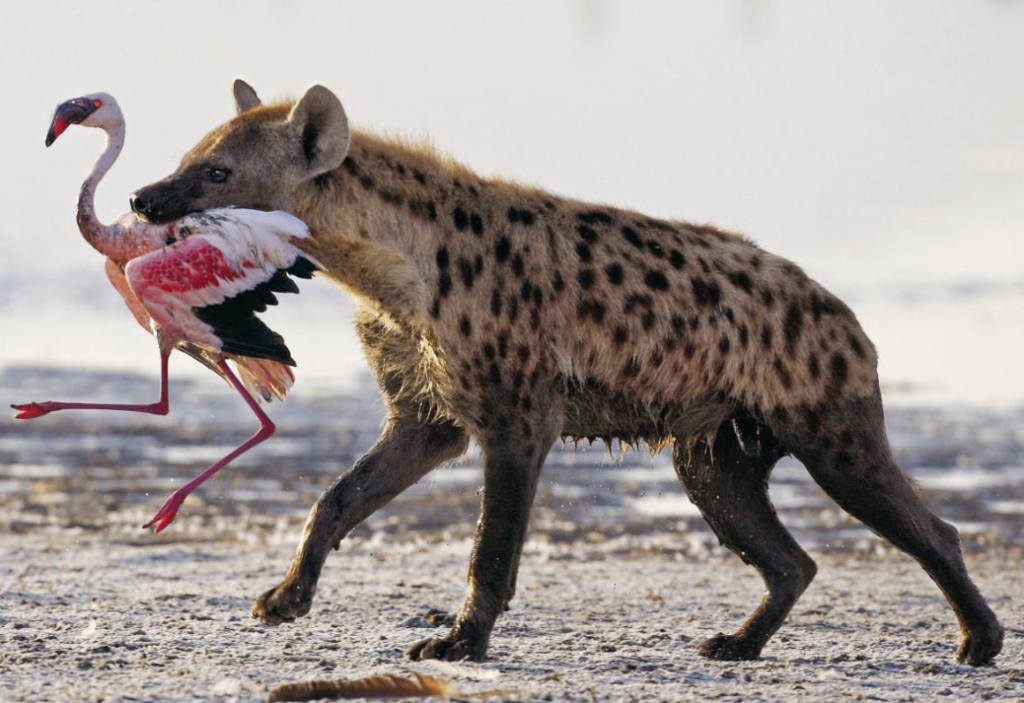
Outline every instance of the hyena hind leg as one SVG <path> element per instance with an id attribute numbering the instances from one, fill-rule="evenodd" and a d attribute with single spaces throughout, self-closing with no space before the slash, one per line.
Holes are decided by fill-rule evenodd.
<path id="1" fill-rule="evenodd" d="M 873 397 L 846 400 L 829 405 L 794 413 L 774 413 L 772 423 L 785 444 L 806 467 L 813 478 L 838 505 L 869 528 L 918 561 L 946 597 L 959 622 L 962 637 L 956 658 L 962 663 L 978 666 L 990 663 L 1001 650 L 1004 630 L 969 576 L 963 557 L 958 531 L 934 514 L 919 494 L 913 482 L 894 461 L 886 435 L 880 396 L 876 393 Z"/>
<path id="2" fill-rule="evenodd" d="M 756 659 L 770 638 L 779 628 L 795 603 L 816 575 L 816 564 L 800 547 L 779 520 L 768 494 L 768 478 L 774 465 L 785 452 L 769 429 L 758 426 L 752 418 L 743 416 L 721 425 L 712 445 L 702 439 L 688 446 L 685 438 L 677 438 L 673 450 L 673 463 L 690 499 L 698 508 L 723 545 L 759 571 L 768 589 L 757 608 L 736 632 L 730 635 L 720 634 L 702 643 L 697 651 L 705 657 L 723 660 Z"/>

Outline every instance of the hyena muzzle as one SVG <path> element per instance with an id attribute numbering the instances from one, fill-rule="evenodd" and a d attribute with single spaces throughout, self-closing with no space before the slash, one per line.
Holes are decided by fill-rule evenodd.
<path id="1" fill-rule="evenodd" d="M 1001 649 L 1003 630 L 968 575 L 956 530 L 933 514 L 894 460 L 886 436 L 873 347 L 849 309 L 792 263 L 726 231 L 584 203 L 479 175 L 429 149 L 350 130 L 342 105 L 329 90 L 315 85 L 299 101 L 263 105 L 252 88 L 240 81 L 234 86 L 238 115 L 209 134 L 187 154 L 174 174 L 134 194 L 135 211 L 157 222 L 207 208 L 230 205 L 291 210 L 309 224 L 314 237 L 304 247 L 357 302 L 357 330 L 387 406 L 387 422 L 375 446 L 325 491 L 309 515 L 296 556 L 282 583 L 258 597 L 253 614 L 265 623 L 278 624 L 308 614 L 326 555 L 356 525 L 440 464 L 461 456 L 472 436 L 484 450 L 484 492 L 464 604 L 450 633 L 415 644 L 407 653 L 412 659 L 482 659 L 496 618 L 511 601 L 531 505 L 545 456 L 559 435 L 669 445 L 679 479 L 722 543 L 760 571 L 768 592 L 738 631 L 702 642 L 699 653 L 717 659 L 755 659 L 814 577 L 817 566 L 781 524 L 768 497 L 767 479 L 780 456 L 794 455 L 838 505 L 919 562 L 951 604 L 962 630 L 958 660 L 973 665 L 989 664 Z"/>

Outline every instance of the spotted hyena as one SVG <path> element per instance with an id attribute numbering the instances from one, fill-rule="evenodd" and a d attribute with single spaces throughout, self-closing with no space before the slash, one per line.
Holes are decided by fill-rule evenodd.
<path id="1" fill-rule="evenodd" d="M 721 659 L 755 659 L 814 577 L 817 566 L 780 523 L 767 494 L 767 478 L 780 456 L 793 454 L 837 504 L 918 561 L 946 596 L 962 627 L 958 660 L 974 665 L 989 663 L 1001 649 L 1003 630 L 967 574 L 956 529 L 933 515 L 893 458 L 885 433 L 873 346 L 848 307 L 788 260 L 764 251 L 743 236 L 708 226 L 652 218 L 633 211 L 581 202 L 476 173 L 426 147 L 350 130 L 341 104 L 329 90 L 315 85 L 299 101 L 262 105 L 252 88 L 240 81 L 234 86 L 238 115 L 203 138 L 172 175 L 135 193 L 132 208 L 153 221 L 167 221 L 197 210 L 228 205 L 293 211 L 309 224 L 314 237 L 302 245 L 358 303 L 357 331 L 386 403 L 388 420 L 376 445 L 323 494 L 309 515 L 297 553 L 282 583 L 258 597 L 252 613 L 266 624 L 288 622 L 309 612 L 326 554 L 355 526 L 438 465 L 463 454 L 471 436 L 483 447 L 485 488 L 464 603 L 449 634 L 417 643 L 407 653 L 413 659 L 483 658 L 495 620 L 512 598 L 532 500 L 546 454 L 558 436 L 591 437 L 670 447 L 676 471 L 687 492 L 723 543 L 760 572 L 769 589 L 755 611 L 735 633 L 713 637 L 698 648 L 704 656 Z"/>

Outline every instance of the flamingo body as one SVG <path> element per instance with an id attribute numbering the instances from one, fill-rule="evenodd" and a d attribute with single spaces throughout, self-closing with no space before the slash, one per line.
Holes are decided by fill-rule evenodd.
<path id="1" fill-rule="evenodd" d="M 173 494 L 145 527 L 155 526 L 158 533 L 168 525 L 189 493 L 237 456 L 269 437 L 276 429 L 252 395 L 265 400 L 284 399 L 294 380 L 292 356 L 281 336 L 271 330 L 255 315 L 278 302 L 275 294 L 300 292 L 292 277 L 309 279 L 320 267 L 298 249 L 292 241 L 310 236 L 305 223 L 288 213 L 226 208 L 191 214 L 169 224 L 152 224 L 129 212 L 108 226 L 97 221 L 93 203 L 95 188 L 119 155 L 124 139 L 124 119 L 116 101 L 107 93 L 96 93 L 62 103 L 56 111 L 47 139 L 47 147 L 72 124 L 102 128 L 108 133 L 108 145 L 80 190 L 77 222 L 84 238 L 106 258 L 106 274 L 139 324 L 157 337 L 161 354 L 161 394 L 158 402 L 146 405 L 49 402 L 15 405 L 18 419 L 31 419 L 59 410 L 101 409 L 161 414 L 168 413 L 167 359 L 176 348 L 206 365 L 239 391 L 260 422 L 260 428 L 250 439 Z M 242 379 L 236 378 L 226 361 L 233 361 Z"/>

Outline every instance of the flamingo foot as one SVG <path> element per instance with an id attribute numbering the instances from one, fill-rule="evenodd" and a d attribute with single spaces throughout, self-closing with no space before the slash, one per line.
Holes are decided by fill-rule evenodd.
<path id="1" fill-rule="evenodd" d="M 147 529 L 155 525 L 154 532 L 158 533 L 165 529 L 175 518 L 178 510 L 187 497 L 190 491 L 187 492 L 180 489 L 172 494 L 150 521 L 143 525 L 143 529 Z"/>
<path id="2" fill-rule="evenodd" d="M 17 405 L 12 403 L 11 408 L 19 412 L 14 419 L 25 420 L 32 419 L 43 416 L 51 412 L 56 408 L 50 407 L 54 404 L 50 402 L 37 403 L 34 402 L 30 403 Z"/>

